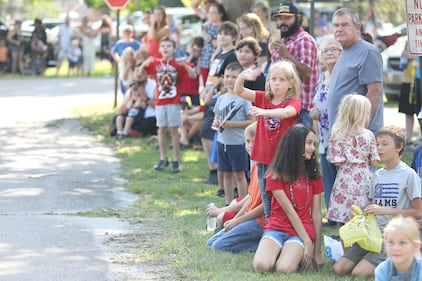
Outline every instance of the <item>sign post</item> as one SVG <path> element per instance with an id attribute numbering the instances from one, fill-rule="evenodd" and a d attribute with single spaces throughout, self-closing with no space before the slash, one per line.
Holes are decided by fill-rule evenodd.
<path id="1" fill-rule="evenodd" d="M 118 42 L 119 38 L 120 32 L 119 33 L 120 17 L 120 10 L 126 7 L 130 0 L 104 0 L 107 5 L 113 10 L 116 10 L 116 19 L 117 23 L 116 30 L 116 39 Z M 114 83 L 114 107 L 118 106 L 117 105 L 117 101 L 118 83 L 118 68 L 119 70 L 117 63 L 113 63 Z"/>
<path id="2" fill-rule="evenodd" d="M 422 0 L 406 0 L 406 11 L 407 19 L 406 17 L 408 39 L 409 51 L 411 54 L 418 55 L 422 55 Z"/>

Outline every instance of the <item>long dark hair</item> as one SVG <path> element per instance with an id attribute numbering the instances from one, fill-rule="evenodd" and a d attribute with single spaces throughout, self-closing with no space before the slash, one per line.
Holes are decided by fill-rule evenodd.
<path id="1" fill-rule="evenodd" d="M 285 133 L 278 145 L 271 164 L 268 171 L 269 171 L 274 179 L 278 180 L 282 180 L 285 182 L 291 182 L 298 179 L 302 174 L 311 179 L 313 179 L 321 177 L 318 167 L 318 164 L 314 152 L 310 160 L 305 160 L 304 156 L 305 150 L 305 141 L 308 134 L 314 131 L 302 124 L 296 124 L 288 129 Z"/>

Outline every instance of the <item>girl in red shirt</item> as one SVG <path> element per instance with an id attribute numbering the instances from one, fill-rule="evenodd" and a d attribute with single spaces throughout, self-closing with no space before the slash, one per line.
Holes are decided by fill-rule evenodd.
<path id="1" fill-rule="evenodd" d="M 279 61 L 271 65 L 266 82 L 266 91 L 257 91 L 245 88 L 244 81 L 255 81 L 261 74 L 261 67 L 245 69 L 238 77 L 235 84 L 234 92 L 241 97 L 250 101 L 255 105 L 251 107 L 251 114 L 257 117 L 257 125 L 256 134 L 251 156 L 251 160 L 257 161 L 258 173 L 258 177 L 265 215 L 268 219 L 271 211 L 271 198 L 265 191 L 266 182 L 265 176 L 268 166 L 271 162 L 278 144 L 284 134 L 288 128 L 294 125 L 296 121 L 300 116 L 301 103 L 299 99 L 300 89 L 300 79 L 293 64 L 288 61 Z"/>
<path id="2" fill-rule="evenodd" d="M 275 272 L 287 274 L 296 272 L 301 264 L 305 269 L 314 263 L 319 269 L 323 264 L 321 249 L 321 237 L 322 219 L 320 202 L 323 189 L 322 181 L 315 155 L 315 147 L 316 137 L 314 132 L 302 124 L 298 124 L 289 128 L 280 142 L 268 171 L 267 182 L 267 192 L 272 194 L 271 214 L 264 229 L 264 233 L 254 257 L 253 265 L 256 272 L 266 272 L 274 270 Z"/>

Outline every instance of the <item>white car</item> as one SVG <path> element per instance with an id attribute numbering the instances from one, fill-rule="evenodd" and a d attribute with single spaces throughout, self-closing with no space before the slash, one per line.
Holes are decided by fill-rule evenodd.
<path id="1" fill-rule="evenodd" d="M 407 40 L 407 36 L 403 36 L 398 38 L 394 44 L 387 48 L 381 53 L 383 61 L 383 81 L 384 93 L 388 100 L 398 100 L 400 93 L 401 86 L 403 77 L 403 70 L 400 69 L 400 56 L 404 49 Z"/>

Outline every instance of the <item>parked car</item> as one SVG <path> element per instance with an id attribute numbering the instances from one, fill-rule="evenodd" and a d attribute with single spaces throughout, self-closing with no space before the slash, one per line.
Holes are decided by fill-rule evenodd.
<path id="1" fill-rule="evenodd" d="M 388 100 L 398 100 L 400 93 L 401 86 L 403 77 L 403 70 L 400 69 L 400 56 L 404 49 L 407 40 L 407 36 L 402 36 L 397 39 L 395 43 L 386 49 L 381 53 L 383 61 L 383 81 L 384 93 Z"/>

